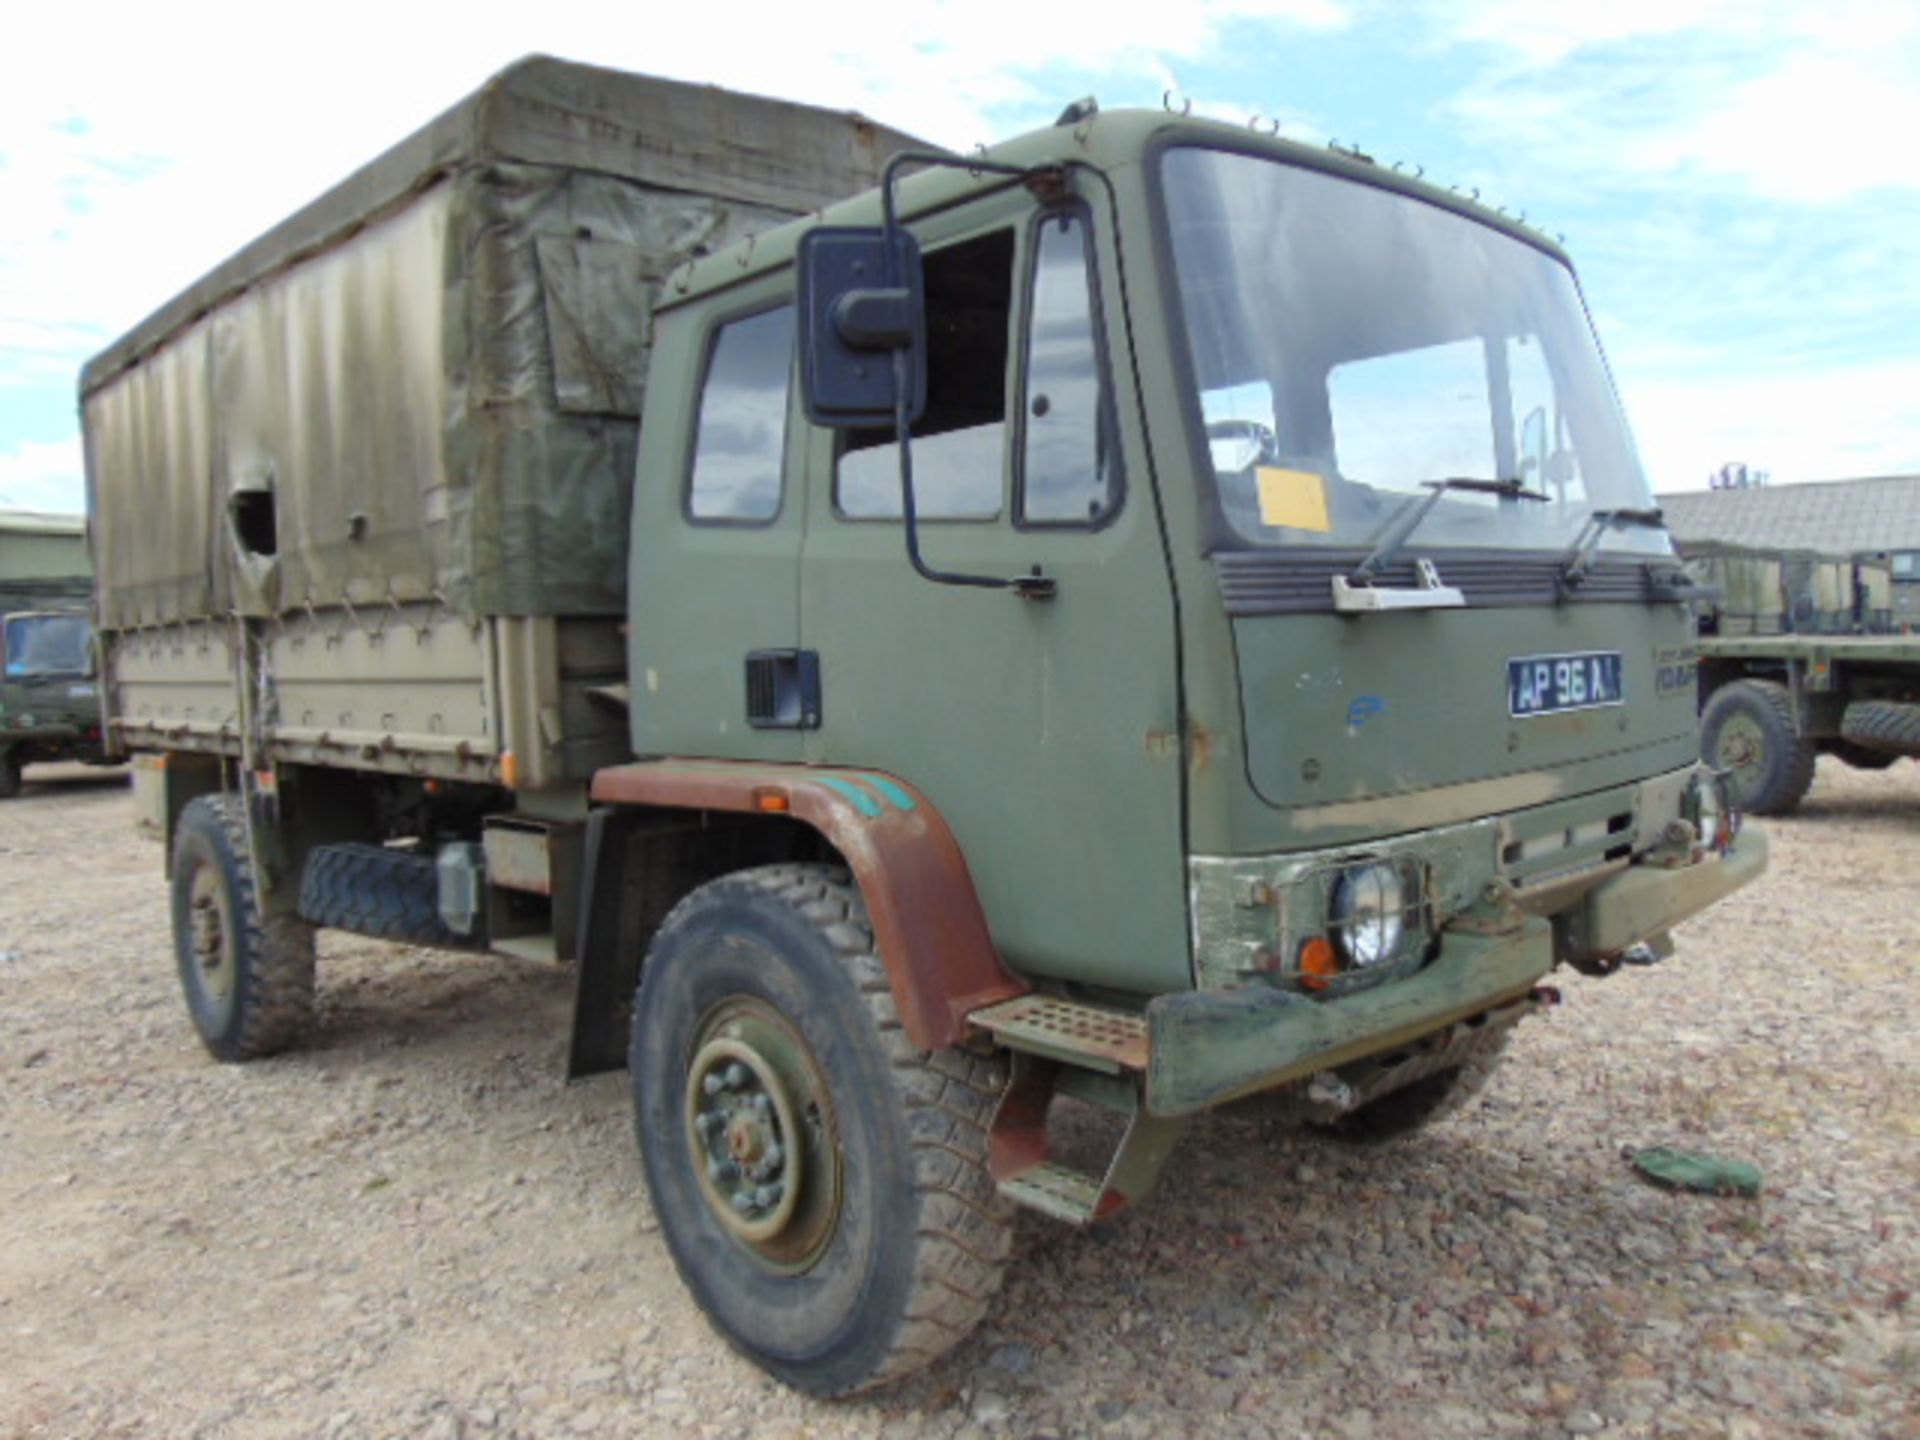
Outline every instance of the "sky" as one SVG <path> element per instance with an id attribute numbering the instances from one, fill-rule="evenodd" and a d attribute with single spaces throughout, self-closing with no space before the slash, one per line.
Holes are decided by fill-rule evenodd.
<path id="1" fill-rule="evenodd" d="M 312 6 L 147 3 L 14 7 L 0 59 L 0 506 L 79 511 L 84 504 L 74 386 L 83 361 L 226 256 L 524 53 L 548 54 L 851 110 L 962 150 L 1050 123 L 1068 101 L 1093 93 L 1105 108 L 1161 105 L 1169 90 L 1216 118 L 1277 118 L 1292 139 L 1350 144 L 1521 213 L 1571 250 L 1655 490 L 1702 489 L 1716 466 L 1738 460 L 1787 482 L 1920 471 L 1920 10 L 1917 0 L 1605 0 L 1157 0 L 1149 6 L 1009 5 L 1000 0 L 735 0 L 717 5 L 340 3 Z"/>

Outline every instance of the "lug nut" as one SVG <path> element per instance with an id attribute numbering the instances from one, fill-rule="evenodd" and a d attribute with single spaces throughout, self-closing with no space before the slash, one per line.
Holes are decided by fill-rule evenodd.
<path id="1" fill-rule="evenodd" d="M 751 1076 L 745 1066 L 736 1062 L 728 1067 L 725 1073 L 725 1084 L 728 1089 L 737 1089 L 746 1084 Z"/>

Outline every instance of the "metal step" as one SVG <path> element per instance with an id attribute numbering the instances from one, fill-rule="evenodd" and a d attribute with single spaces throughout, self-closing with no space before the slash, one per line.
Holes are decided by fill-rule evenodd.
<path id="1" fill-rule="evenodd" d="M 496 952 L 524 960 L 552 962 L 557 960 L 557 950 L 555 938 L 550 932 L 537 934 L 502 938 L 491 941 L 489 948 Z"/>
<path id="2" fill-rule="evenodd" d="M 1105 1218 L 1147 1192 L 1186 1125 L 1186 1119 L 1150 1116 L 1139 1102 L 1136 1078 L 1129 1077 L 1121 1087 L 1130 1092 L 1126 1130 L 1101 1177 L 1049 1159 L 1047 1126 L 1050 1108 L 1067 1062 L 1017 1049 L 1012 1058 L 1012 1072 L 988 1132 L 988 1168 L 1001 1194 L 1018 1203 L 1075 1226 Z"/>
<path id="3" fill-rule="evenodd" d="M 1103 1192 L 1100 1181 L 1093 1176 L 1055 1162 L 1043 1161 L 998 1185 L 999 1192 L 1017 1203 L 1069 1224 L 1084 1225 L 1091 1222 L 1098 1213 Z"/>
<path id="4" fill-rule="evenodd" d="M 968 1017 L 971 1024 L 985 1030 L 1009 1049 L 1111 1074 L 1146 1071 L 1149 1053 L 1147 1024 L 1143 1016 L 1034 992 L 975 1012 Z"/>

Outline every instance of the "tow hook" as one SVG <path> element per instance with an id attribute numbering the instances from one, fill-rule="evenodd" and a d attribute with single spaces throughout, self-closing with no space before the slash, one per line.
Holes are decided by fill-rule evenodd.
<path id="1" fill-rule="evenodd" d="M 1307 1088 L 1307 1099 L 1313 1104 L 1342 1113 L 1354 1108 L 1356 1097 L 1353 1088 L 1334 1072 L 1322 1071 L 1313 1076 Z"/>

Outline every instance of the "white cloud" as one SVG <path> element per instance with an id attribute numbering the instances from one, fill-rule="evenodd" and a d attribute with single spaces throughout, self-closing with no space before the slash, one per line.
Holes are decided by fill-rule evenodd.
<path id="1" fill-rule="evenodd" d="M 1725 378 L 1708 371 L 1622 379 L 1623 395 L 1655 490 L 1705 489 L 1710 471 L 1736 459 L 1770 471 L 1776 484 L 1920 471 L 1920 415 L 1912 401 L 1920 391 L 1920 359 L 1768 377 Z"/>
<path id="2" fill-rule="evenodd" d="M 1807 205 L 1883 191 L 1920 189 L 1920 150 L 1910 139 L 1920 131 L 1920 6 L 1863 0 L 1818 9 L 1792 0 L 1617 0 L 1607 5 L 1546 7 L 1521 0 L 1436 5 L 1427 12 L 1440 42 L 1485 44 L 1499 57 L 1449 109 L 1500 147 L 1555 160 L 1567 176 L 1601 182 L 1626 175 L 1733 184 L 1751 193 Z"/>
<path id="3" fill-rule="evenodd" d="M 340 0 L 323 17 L 236 3 L 39 6 L 8 15 L 8 62 L 0 89 L 0 384 L 52 367 L 70 374 L 83 359 L 242 245 L 524 53 L 540 51 L 865 113 L 934 141 L 961 149 L 1049 119 L 1076 94 L 1041 91 L 1036 75 L 1102 72 L 1138 76 L 1138 93 L 1104 100 L 1156 104 L 1168 64 L 1206 55 L 1237 20 L 1324 30 L 1346 22 L 1340 0 L 1172 0 L 1150 7 L 1114 7 L 1093 26 L 1075 7 L 948 0 L 842 0 L 804 5 L 737 0 L 717 11 L 561 0 L 539 5 L 399 5 Z"/>
<path id="4" fill-rule="evenodd" d="M 28 442 L 0 453 L 0 507 L 80 514 L 86 507 L 80 440 L 78 434 L 59 442 Z"/>

